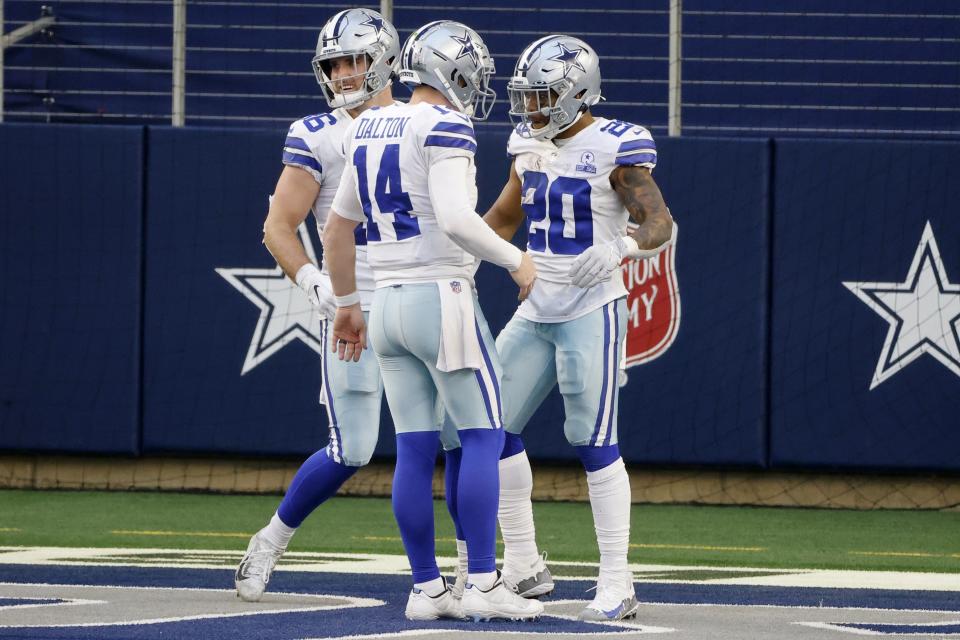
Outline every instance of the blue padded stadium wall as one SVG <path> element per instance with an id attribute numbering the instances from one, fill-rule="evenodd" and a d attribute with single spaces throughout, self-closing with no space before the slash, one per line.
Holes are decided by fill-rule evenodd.
<path id="1" fill-rule="evenodd" d="M 142 254 L 143 128 L 66 125 L 3 124 L 0 128 L 0 431 L 0 449 L 135 454 L 139 448 L 139 433 L 141 260 Z"/>
<path id="2" fill-rule="evenodd" d="M 960 442 L 956 320 L 932 340 L 921 341 L 931 319 L 953 317 L 960 266 L 958 143 L 717 139 L 663 137 L 656 177 L 680 225 L 676 267 L 683 312 L 677 339 L 659 359 L 631 369 L 620 401 L 622 449 L 629 462 L 646 464 L 897 470 L 959 470 Z M 3 255 L 0 283 L 0 449 L 26 451 L 308 455 L 326 440 L 326 417 L 319 403 L 318 349 L 305 338 L 262 334 L 259 322 L 275 300 L 234 283 L 261 279 L 290 290 L 261 242 L 266 200 L 280 171 L 281 130 L 197 129 L 1 124 Z M 562 435 L 562 404 L 554 393 L 524 434 L 533 458 L 573 459 Z M 495 198 L 510 168 L 500 133 L 481 132 L 478 160 L 482 211 Z M 494 333 L 503 327 L 515 307 L 515 287 L 502 271 L 485 265 L 478 274 L 481 300 Z M 902 351 L 889 353 L 884 342 L 896 326 L 862 297 L 910 310 L 910 297 L 888 298 L 898 292 L 934 302 L 914 311 L 916 328 L 901 331 Z M 385 410 L 378 455 L 393 455 L 392 427 Z M 250 353 L 259 354 L 256 365 L 243 372 Z M 313 229 L 308 240 L 315 251 L 320 245 Z"/>
<path id="3" fill-rule="evenodd" d="M 506 78 L 523 45 L 547 32 L 571 32 L 588 40 L 601 55 L 605 98 L 596 113 L 648 126 L 657 139 L 661 157 L 655 176 L 681 227 L 675 267 L 683 312 L 675 342 L 658 359 L 631 369 L 620 402 L 622 451 L 635 464 L 960 471 L 960 328 L 952 315 L 959 271 L 960 5 L 952 0 L 810 0 L 772 4 L 765 0 L 686 0 L 682 17 L 682 138 L 667 138 L 669 3 L 664 0 L 563 0 L 548 7 L 508 0 L 478 0 L 468 4 L 396 2 L 394 20 L 402 36 L 438 17 L 462 20 L 479 30 L 496 58 L 498 103 L 489 122 L 478 125 L 480 210 L 495 199 L 508 172 Z M 287 286 L 260 241 L 266 201 L 278 174 L 283 127 L 295 117 L 326 110 L 309 65 L 318 29 L 340 5 L 265 0 L 239 3 L 199 0 L 187 2 L 186 129 L 170 129 L 173 3 L 163 0 L 128 2 L 4 0 L 4 32 L 23 26 L 49 5 L 57 23 L 5 50 L 0 160 L 0 450 L 306 456 L 326 440 L 326 418 L 319 397 L 318 341 L 270 311 Z M 574 459 L 561 434 L 562 403 L 554 392 L 526 430 L 528 448 L 539 459 Z M 483 266 L 478 274 L 481 300 L 495 334 L 514 310 L 513 284 L 501 270 Z M 392 425 L 385 409 L 377 454 L 393 455 Z M 87 122 L 87 129 L 48 123 Z"/>
<path id="4" fill-rule="evenodd" d="M 777 141 L 773 252 L 770 457 L 771 466 L 892 469 L 960 469 L 960 269 L 960 144 L 858 141 Z M 872 308 L 852 290 L 856 289 L 886 313 Z"/>
<path id="5" fill-rule="evenodd" d="M 240 372 L 261 311 L 217 273 L 216 268 L 273 269 L 276 264 L 262 244 L 262 228 L 271 192 L 281 169 L 282 132 L 149 127 L 147 162 L 150 177 L 146 207 L 147 251 L 145 284 L 143 448 L 145 452 L 181 451 L 256 454 L 304 454 L 316 450 L 325 437 L 325 419 L 317 402 L 320 385 L 317 353 L 293 344 L 243 376 Z"/>

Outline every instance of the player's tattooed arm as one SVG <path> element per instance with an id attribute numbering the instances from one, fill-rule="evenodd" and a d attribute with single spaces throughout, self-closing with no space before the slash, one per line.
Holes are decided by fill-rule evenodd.
<path id="1" fill-rule="evenodd" d="M 660 191 L 648 169 L 640 166 L 619 166 L 612 172 L 610 180 L 611 184 L 620 197 L 631 218 L 640 226 L 630 234 L 642 251 L 659 247 L 671 238 L 673 221 Z"/>
<path id="2" fill-rule="evenodd" d="M 483 217 L 484 221 L 504 240 L 511 241 L 524 219 L 525 214 L 521 206 L 521 184 L 513 164 L 511 164 L 508 181 L 504 186 L 499 197 Z"/>

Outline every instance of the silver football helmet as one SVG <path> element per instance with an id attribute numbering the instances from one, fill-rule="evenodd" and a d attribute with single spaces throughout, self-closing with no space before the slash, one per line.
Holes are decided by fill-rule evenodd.
<path id="1" fill-rule="evenodd" d="M 514 73 L 507 86 L 510 100 L 510 116 L 521 136 L 549 140 L 575 123 L 587 109 L 601 100 L 601 77 L 598 57 L 595 51 L 581 39 L 563 35 L 550 35 L 535 41 L 525 49 L 519 58 Z"/>
<path id="2" fill-rule="evenodd" d="M 371 98 L 390 84 L 400 48 L 399 35 L 394 26 L 374 10 L 356 8 L 339 12 L 329 19 L 320 32 L 312 65 L 318 82 L 330 107 L 352 108 Z M 331 79 L 331 59 L 352 56 L 355 69 L 366 68 L 362 72 L 335 80 Z M 356 88 L 349 91 L 343 91 L 345 81 Z M 365 62 L 360 64 L 360 59 L 365 57 Z"/>
<path id="3" fill-rule="evenodd" d="M 494 61 L 482 39 L 474 30 L 458 22 L 443 20 L 429 23 L 414 32 L 405 43 L 400 56 L 398 77 L 401 82 L 409 86 L 428 85 L 442 93 L 457 109 L 475 120 L 484 120 L 488 117 L 496 98 L 496 93 L 490 86 L 490 81 L 495 72 Z"/>

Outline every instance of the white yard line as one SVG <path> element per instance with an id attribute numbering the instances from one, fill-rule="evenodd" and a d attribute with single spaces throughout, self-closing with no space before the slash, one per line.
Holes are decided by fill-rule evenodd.
<path id="1" fill-rule="evenodd" d="M 960 573 L 948 573 L 790 569 L 771 569 L 760 567 L 726 567 L 635 564 L 629 566 L 641 583 L 837 588 L 960 592 Z M 112 548 L 13 547 L 0 547 L 0 564 L 24 564 L 43 565 L 157 567 L 213 569 L 227 569 L 240 559 L 243 551 L 156 548 L 138 549 Z M 325 573 L 359 573 L 389 575 L 406 575 L 409 571 L 409 563 L 404 555 L 315 552 L 289 552 L 281 559 L 280 570 Z M 556 578 L 562 580 L 591 580 L 590 576 L 564 576 L 563 567 L 596 567 L 597 563 L 550 562 Z M 723 578 L 686 580 L 681 575 L 686 572 L 718 572 Z M 456 565 L 456 558 L 437 558 L 442 570 L 452 570 Z M 642 575 L 665 572 L 677 573 L 676 578 L 647 578 Z M 760 576 L 729 577 L 738 574 L 766 573 Z M 157 558 L 161 555 L 180 555 L 181 559 Z"/>

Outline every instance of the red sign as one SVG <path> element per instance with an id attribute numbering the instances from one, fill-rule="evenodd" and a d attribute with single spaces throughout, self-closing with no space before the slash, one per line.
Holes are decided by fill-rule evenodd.
<path id="1" fill-rule="evenodd" d="M 625 353 L 620 368 L 627 368 L 653 360 L 667 351 L 675 339 L 680 323 L 680 300 L 675 269 L 675 257 L 676 245 L 674 244 L 653 258 L 637 260 L 626 259 L 620 266 L 628 293 L 627 302 L 628 316 Z"/>

